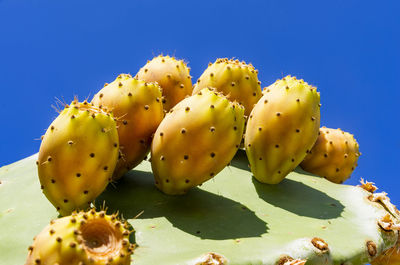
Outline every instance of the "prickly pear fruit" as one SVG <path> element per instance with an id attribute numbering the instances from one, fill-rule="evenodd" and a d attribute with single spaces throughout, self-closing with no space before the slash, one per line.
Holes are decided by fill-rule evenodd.
<path id="1" fill-rule="evenodd" d="M 360 155 L 359 150 L 359 146 L 353 135 L 338 129 L 334 129 L 324 127 L 320 128 L 318 139 L 315 144 L 300 166 L 306 171 L 322 176 L 331 181 L 337 183 L 341 183 L 348 179 L 357 165 L 357 160 Z"/>
<path id="2" fill-rule="evenodd" d="M 251 169 L 256 179 L 263 183 L 276 184 L 283 180 L 287 174 L 291 172 L 304 158 L 315 142 L 318 136 L 318 132 L 320 124 L 320 97 L 316 89 L 305 82 L 294 77 L 287 76 L 268 87 L 263 96 L 255 106 L 249 117 L 245 134 L 245 146 Z"/>
<path id="3" fill-rule="evenodd" d="M 117 180 L 125 173 L 139 164 L 149 152 L 152 134 L 154 133 L 164 116 L 163 107 L 161 100 L 162 96 L 160 87 L 154 83 L 147 83 L 144 81 L 135 79 L 126 74 L 120 74 L 113 83 L 108 84 L 95 95 L 92 102 L 95 106 L 104 107 L 112 111 L 114 116 L 117 117 L 117 124 L 120 148 L 120 158 L 113 174 L 113 179 Z"/>
<path id="4" fill-rule="evenodd" d="M 87 212 L 74 213 L 70 216 L 65 217 L 54 220 L 37 235 L 34 239 L 34 243 L 28 248 L 29 252 L 25 265 L 51 265 L 55 264 L 64 265 L 77 265 L 88 264 L 101 265 L 105 264 L 126 265 L 130 264 L 130 257 L 134 247 L 129 241 L 130 230 L 128 224 L 124 224 L 114 215 L 106 215 L 104 211 L 97 212 L 93 209 Z"/>
<path id="5" fill-rule="evenodd" d="M 177 60 L 173 57 L 160 55 L 147 62 L 147 64 L 140 69 L 136 76 L 139 79 L 148 82 L 157 82 L 162 88 L 164 110 L 168 111 L 187 96 L 192 94 L 192 83 L 190 73 L 189 75 L 190 69 L 183 60 Z"/>
<path id="6" fill-rule="evenodd" d="M 193 93 L 194 94 L 206 87 L 211 87 L 215 88 L 220 92 L 221 92 L 231 100 L 239 102 L 245 109 L 245 116 L 249 115 L 253 107 L 258 101 L 262 95 L 260 84 L 261 84 L 257 76 L 258 72 L 251 64 L 247 64 L 238 60 L 230 60 L 226 59 L 218 59 L 212 64 L 210 63 L 208 67 L 200 77 L 194 86 Z"/>
<path id="7" fill-rule="evenodd" d="M 205 88 L 196 94 L 181 101 L 168 113 L 156 131 L 151 148 L 151 160 L 156 186 L 166 194 L 183 194 L 190 188 L 198 185 L 212 178 L 228 164 L 236 153 L 242 137 L 244 125 L 244 108 L 238 104 L 230 101 L 223 95 L 209 88 Z"/>
<path id="8" fill-rule="evenodd" d="M 371 263 L 371 265 L 399 265 L 400 263 L 400 234 L 397 242 L 396 245 L 386 250 L 374 259 Z"/>
<path id="9" fill-rule="evenodd" d="M 111 115 L 87 102 L 81 103 L 74 101 L 70 106 L 66 105 L 64 109 L 52 123 L 45 133 L 40 149 L 37 163 L 39 179 L 44 194 L 62 215 L 70 214 L 73 210 L 87 208 L 92 201 L 105 189 L 112 176 L 118 157 L 118 150 L 119 144 L 116 123 Z"/>

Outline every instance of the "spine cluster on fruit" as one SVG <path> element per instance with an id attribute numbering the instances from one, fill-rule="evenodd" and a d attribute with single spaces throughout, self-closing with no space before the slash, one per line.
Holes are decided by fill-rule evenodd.
<path id="1" fill-rule="evenodd" d="M 35 237 L 32 245 L 28 248 L 29 252 L 25 265 L 51 265 L 55 264 L 64 265 L 78 265 L 83 264 L 106 265 L 126 265 L 130 264 L 130 257 L 134 250 L 134 245 L 129 242 L 129 236 L 132 231 L 128 223 L 122 221 L 115 215 L 108 215 L 103 211 L 98 212 L 93 209 L 87 212 L 75 212 L 68 216 L 54 220 Z"/>

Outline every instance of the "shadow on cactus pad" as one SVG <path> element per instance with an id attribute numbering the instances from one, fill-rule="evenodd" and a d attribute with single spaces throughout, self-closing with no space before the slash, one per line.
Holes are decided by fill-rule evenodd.
<path id="1" fill-rule="evenodd" d="M 285 179 L 278 185 L 271 185 L 260 183 L 253 177 L 252 181 L 255 187 L 259 197 L 268 203 L 296 214 L 300 216 L 305 216 L 320 219 L 333 219 L 341 216 L 344 206 L 337 200 L 320 191 L 312 188 L 300 182 L 289 179 Z M 325 209 L 322 211 L 319 209 Z"/>
<path id="2" fill-rule="evenodd" d="M 307 185 L 302 182 L 287 178 L 277 185 L 270 185 L 261 183 L 253 177 L 252 180 L 259 197 L 268 203 L 291 212 L 300 216 L 304 216 L 319 219 L 331 219 L 340 217 L 344 209 L 344 207 L 342 203 L 323 192 L 313 188 Z M 251 172 L 248 163 L 245 151 L 240 150 L 236 155 L 235 159 L 231 163 L 232 166 Z M 294 171 L 305 175 L 309 175 L 311 180 L 317 177 L 298 168 Z M 324 208 L 324 211 L 319 210 Z"/>
<path id="3" fill-rule="evenodd" d="M 158 190 L 154 185 L 153 175 L 150 172 L 131 170 L 123 179 L 117 183 L 116 188 L 111 186 L 96 200 L 100 204 L 105 203 L 111 212 L 118 210 L 125 218 L 129 219 L 133 218 L 143 211 L 137 218 L 140 219 L 148 219 L 160 217 L 165 217 L 175 227 L 185 232 L 193 235 L 202 239 L 211 239 L 218 240 L 242 238 L 255 237 L 259 237 L 263 234 L 268 232 L 268 225 L 245 206 L 233 200 L 196 188 L 189 191 L 188 194 L 181 196 L 173 196 L 165 195 Z"/>

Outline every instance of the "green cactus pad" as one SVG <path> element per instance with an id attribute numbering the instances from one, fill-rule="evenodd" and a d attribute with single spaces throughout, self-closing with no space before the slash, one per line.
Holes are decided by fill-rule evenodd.
<path id="1" fill-rule="evenodd" d="M 198 258 L 210 252 L 217 253 L 209 256 L 218 261 L 218 255 L 222 255 L 221 262 L 225 258 L 229 264 L 284 264 L 285 258 L 307 259 L 307 264 L 364 264 L 370 262 L 371 256 L 376 256 L 396 243 L 398 231 L 386 231 L 380 228 L 378 221 L 388 213 L 380 203 L 372 202 L 367 198 L 372 194 L 359 187 L 335 184 L 298 169 L 277 185 L 268 185 L 259 183 L 253 178 L 248 168 L 245 153 L 240 151 L 229 166 L 210 181 L 182 196 L 166 196 L 156 189 L 150 167 L 150 163 L 145 161 L 115 185 L 109 185 L 107 189 L 96 201 L 101 206 L 104 200 L 109 212 L 118 211 L 132 224 L 136 231 L 135 238 L 138 247 L 133 255 L 132 264 L 140 265 L 149 264 L 223 264 L 221 263 L 197 263 Z M 35 155 L 0 169 L 0 245 L 1 259 L 4 264 L 23 264 L 33 237 L 58 215 L 54 208 L 41 192 L 35 162 L 37 156 Z"/>

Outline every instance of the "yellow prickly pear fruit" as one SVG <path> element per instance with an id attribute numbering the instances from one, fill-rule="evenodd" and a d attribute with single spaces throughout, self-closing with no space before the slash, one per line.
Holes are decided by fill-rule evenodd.
<path id="1" fill-rule="evenodd" d="M 147 82 L 157 82 L 162 88 L 164 110 L 168 111 L 187 96 L 192 94 L 192 83 L 190 73 L 189 75 L 190 69 L 183 60 L 177 60 L 173 57 L 160 55 L 147 62 L 147 64 L 140 69 L 136 76 L 139 80 L 143 80 Z"/>
<path id="2" fill-rule="evenodd" d="M 255 105 L 261 97 L 262 95 L 260 84 L 262 83 L 257 78 L 258 71 L 250 64 L 246 64 L 244 61 L 223 59 L 219 58 L 212 64 L 210 63 L 208 67 L 200 77 L 194 86 L 193 93 L 194 94 L 206 87 L 213 87 L 226 96 L 232 101 L 236 101 L 245 107 L 245 115 L 248 116 Z"/>
<path id="3" fill-rule="evenodd" d="M 374 259 L 372 260 L 371 265 L 399 265 L 400 263 L 400 233 L 398 232 L 399 233 L 399 237 L 396 244 L 392 247 L 386 250 Z"/>
<path id="4" fill-rule="evenodd" d="M 37 163 L 39 179 L 44 194 L 62 215 L 66 215 L 77 209 L 87 208 L 90 204 L 106 187 L 112 176 L 118 157 L 118 150 L 119 144 L 116 123 L 111 115 L 87 102 L 81 103 L 74 101 L 71 106 L 67 106 L 52 123 L 45 133 L 40 149 Z"/>
<path id="5" fill-rule="evenodd" d="M 322 176 L 331 181 L 337 183 L 341 183 L 348 179 L 357 165 L 357 160 L 360 155 L 359 146 L 353 135 L 338 129 L 334 129 L 323 127 L 320 130 L 318 138 L 315 144 L 300 166 L 305 170 L 320 176 Z"/>
<path id="6" fill-rule="evenodd" d="M 97 212 L 94 210 L 87 212 L 74 213 L 70 216 L 65 217 L 54 220 L 37 235 L 34 239 L 34 243 L 28 248 L 29 252 L 25 265 L 52 265 L 56 264 L 61 265 L 80 265 L 84 264 L 103 265 L 126 265 L 130 264 L 130 257 L 134 247 L 129 241 L 130 230 L 128 224 L 124 224 L 114 215 L 106 215 L 104 211 Z"/>
<path id="7" fill-rule="evenodd" d="M 245 146 L 251 169 L 256 179 L 263 183 L 276 184 L 280 182 L 296 167 L 300 164 L 317 139 L 320 122 L 320 97 L 315 87 L 310 86 L 305 82 L 294 77 L 287 76 L 268 87 L 263 96 L 254 107 L 249 117 L 245 134 Z"/>
<path id="8" fill-rule="evenodd" d="M 108 84 L 95 95 L 92 102 L 95 106 L 104 107 L 112 111 L 114 116 L 117 117 L 117 126 L 121 155 L 113 174 L 113 179 L 117 180 L 125 173 L 139 164 L 150 151 L 151 138 L 164 116 L 163 107 L 161 100 L 162 96 L 160 87 L 155 83 L 148 83 L 144 81 L 133 78 L 127 74 L 120 74 L 113 83 Z"/>
<path id="9" fill-rule="evenodd" d="M 198 185 L 212 178 L 230 162 L 239 147 L 242 137 L 244 125 L 244 111 L 243 107 L 228 100 L 225 96 L 210 89 L 206 88 L 194 95 L 185 99 L 176 105 L 166 116 L 155 133 L 151 148 L 151 162 L 157 188 L 167 194 L 183 194 L 190 188 Z"/>

